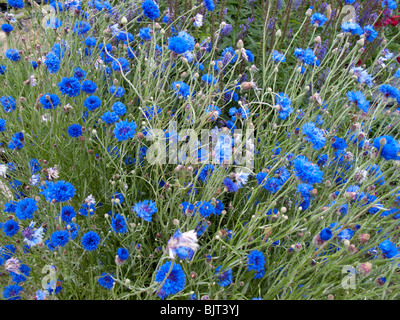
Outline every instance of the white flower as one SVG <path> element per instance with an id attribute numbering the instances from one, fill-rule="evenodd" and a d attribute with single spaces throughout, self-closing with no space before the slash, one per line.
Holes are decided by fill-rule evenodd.
<path id="1" fill-rule="evenodd" d="M 95 205 L 96 203 L 95 199 L 91 193 L 89 196 L 85 198 L 85 203 L 89 204 L 88 205 L 92 204 Z"/>
<path id="2" fill-rule="evenodd" d="M 7 165 L 1 164 L 0 165 L 0 176 L 6 177 L 7 167 L 8 169 Z"/>
<path id="3" fill-rule="evenodd" d="M 198 241 L 196 232 L 193 230 L 187 232 L 181 233 L 177 230 L 173 236 L 172 236 L 168 242 L 167 247 L 168 252 L 171 259 L 174 259 L 177 254 L 179 258 L 183 259 L 187 258 L 190 259 L 193 255 L 198 247 L 197 241 Z"/>
<path id="4" fill-rule="evenodd" d="M 48 175 L 48 180 L 57 179 L 59 176 L 59 171 L 57 166 L 53 166 L 55 167 L 49 168 L 47 169 Z"/>
<path id="5" fill-rule="evenodd" d="M 40 175 L 34 174 L 30 179 L 30 181 L 29 181 L 32 186 L 36 186 L 39 183 L 40 179 Z"/>
<path id="6" fill-rule="evenodd" d="M 20 266 L 20 261 L 12 257 L 6 261 L 4 265 L 5 269 L 9 272 L 13 272 L 17 274 L 20 274 L 19 268 Z"/>
<path id="7" fill-rule="evenodd" d="M 203 15 L 199 13 L 194 17 L 194 26 L 197 27 L 201 27 L 203 24 Z"/>

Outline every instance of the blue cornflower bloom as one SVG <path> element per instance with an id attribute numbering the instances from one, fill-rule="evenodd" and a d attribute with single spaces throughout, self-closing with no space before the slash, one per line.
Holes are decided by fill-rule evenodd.
<path id="1" fill-rule="evenodd" d="M 120 98 L 124 95 L 125 91 L 125 89 L 123 87 L 119 86 L 118 87 L 114 85 L 109 88 L 109 92 L 114 96 Z"/>
<path id="2" fill-rule="evenodd" d="M 89 231 L 83 235 L 81 240 L 81 244 L 84 250 L 91 251 L 96 250 L 101 240 L 100 236 L 94 231 Z"/>
<path id="3" fill-rule="evenodd" d="M 272 53 L 271 57 L 274 62 L 278 63 L 282 63 L 286 61 L 286 58 L 284 54 L 276 50 L 273 50 Z"/>
<path id="4" fill-rule="evenodd" d="M 0 132 L 4 132 L 6 129 L 6 120 L 4 119 L 0 119 Z"/>
<path id="5" fill-rule="evenodd" d="M 7 49 L 5 52 L 5 56 L 10 60 L 15 62 L 21 60 L 21 58 L 17 49 Z"/>
<path id="6" fill-rule="evenodd" d="M 134 41 L 134 37 L 131 33 L 123 31 L 119 31 L 116 36 L 116 39 L 120 41 L 122 41 L 126 44 Z"/>
<path id="7" fill-rule="evenodd" d="M 383 84 L 379 87 L 379 91 L 387 98 L 393 98 L 395 99 L 399 97 L 400 95 L 399 90 L 393 86 L 392 86 L 388 84 Z"/>
<path id="8" fill-rule="evenodd" d="M 349 100 L 350 101 L 355 104 L 358 108 L 364 112 L 368 112 L 370 102 L 367 100 L 361 91 L 350 91 L 346 94 Z"/>
<path id="9" fill-rule="evenodd" d="M 95 37 L 91 37 L 89 36 L 90 37 L 86 37 L 84 41 L 84 44 L 89 47 L 95 47 L 97 42 L 97 41 Z"/>
<path id="10" fill-rule="evenodd" d="M 181 54 L 186 52 L 189 48 L 188 42 L 184 38 L 179 36 L 177 36 L 169 38 L 168 43 L 168 49 L 176 53 L 177 54 Z"/>
<path id="11" fill-rule="evenodd" d="M 44 109 L 53 109 L 57 107 L 60 103 L 60 101 L 59 97 L 55 94 L 46 93 L 46 94 L 42 96 L 39 100 L 39 101 L 42 105 Z"/>
<path id="12" fill-rule="evenodd" d="M 9 33 L 13 31 L 14 29 L 12 25 L 5 23 L 1 25 L 1 30 L 6 33 Z"/>
<path id="13" fill-rule="evenodd" d="M 37 159 L 30 159 L 29 162 L 29 167 L 32 174 L 34 174 L 41 170 L 41 167 Z"/>
<path id="14" fill-rule="evenodd" d="M 0 103 L 1 103 L 4 109 L 4 112 L 7 113 L 12 111 L 16 109 L 16 103 L 15 99 L 11 96 L 2 96 L 0 99 Z"/>
<path id="15" fill-rule="evenodd" d="M 119 233 L 123 233 L 127 232 L 127 224 L 125 219 L 124 216 L 120 215 L 121 214 L 116 213 L 114 217 L 112 217 L 111 227 L 114 232 Z"/>
<path id="16" fill-rule="evenodd" d="M 341 28 L 343 32 L 348 32 L 352 34 L 353 35 L 360 35 L 364 32 L 363 31 L 359 24 L 355 22 L 349 21 L 347 21 L 341 24 Z"/>
<path id="17" fill-rule="evenodd" d="M 91 28 L 90 23 L 89 23 L 85 21 L 78 21 L 76 22 L 75 22 L 72 28 L 73 32 L 79 35 L 83 35 L 87 33 Z"/>
<path id="18" fill-rule="evenodd" d="M 394 10 L 397 8 L 397 3 L 393 0 L 383 0 L 381 4 L 381 5 L 383 9 L 386 5 L 389 9 Z"/>
<path id="19" fill-rule="evenodd" d="M 398 248 L 395 245 L 395 244 L 388 239 L 387 239 L 383 241 L 378 245 L 379 248 L 387 259 L 395 258 L 399 258 L 400 257 L 400 253 Z"/>
<path id="20" fill-rule="evenodd" d="M 34 218 L 33 217 L 33 213 L 38 209 L 36 200 L 35 200 L 31 198 L 27 198 L 22 200 L 17 203 L 15 209 L 15 213 L 16 217 L 20 220 L 25 220 Z"/>
<path id="21" fill-rule="evenodd" d="M 31 270 L 29 266 L 25 264 L 21 264 L 19 268 L 18 267 L 19 274 L 11 271 L 10 274 L 12 277 L 12 281 L 17 284 L 22 283 L 20 282 L 25 282 L 30 274 L 30 272 Z"/>
<path id="22" fill-rule="evenodd" d="M 218 80 L 215 78 L 210 74 L 204 74 L 201 78 L 201 80 L 208 84 L 213 84 L 213 85 L 217 83 Z"/>
<path id="23" fill-rule="evenodd" d="M 137 216 L 143 218 L 146 222 L 151 222 L 153 214 L 155 214 L 158 210 L 154 201 L 150 200 L 145 200 L 137 203 L 132 207 L 132 212 L 136 212 Z"/>
<path id="24" fill-rule="evenodd" d="M 115 71 L 119 72 L 123 71 L 128 72 L 130 69 L 129 65 L 129 61 L 126 59 L 121 57 L 119 58 L 118 58 L 111 63 L 111 68 Z"/>
<path id="25" fill-rule="evenodd" d="M 194 92 L 185 82 L 181 81 L 177 81 L 172 83 L 172 86 L 175 91 L 175 94 L 184 97 L 182 98 L 186 98 L 194 94 Z"/>
<path id="26" fill-rule="evenodd" d="M 218 280 L 218 284 L 223 287 L 226 287 L 231 284 L 233 280 L 232 269 L 222 270 L 221 272 L 221 266 L 218 266 L 215 270 L 215 275 L 217 276 Z"/>
<path id="27" fill-rule="evenodd" d="M 75 67 L 74 73 L 74 77 L 78 79 L 79 80 L 84 80 L 86 78 L 87 72 L 84 70 L 78 67 L 76 69 Z"/>
<path id="28" fill-rule="evenodd" d="M 378 35 L 378 31 L 375 30 L 372 25 L 368 25 L 364 27 L 363 32 L 363 33 L 366 37 L 367 41 L 368 41 L 372 42 Z"/>
<path id="29" fill-rule="evenodd" d="M 315 55 L 312 49 L 309 48 L 305 49 L 300 48 L 296 48 L 294 52 L 295 57 L 305 64 L 313 66 L 318 66 L 320 65 L 320 61 L 319 60 Z"/>
<path id="30" fill-rule="evenodd" d="M 88 94 L 92 94 L 96 92 L 97 88 L 97 86 L 93 81 L 89 80 L 84 80 L 86 81 L 83 81 L 81 88 L 82 91 Z M 76 75 L 76 72 L 75 73 Z"/>
<path id="31" fill-rule="evenodd" d="M 73 124 L 68 127 L 67 132 L 68 133 L 70 137 L 74 138 L 78 138 L 78 137 L 82 136 L 82 126 L 78 124 Z"/>
<path id="32" fill-rule="evenodd" d="M 50 51 L 45 57 L 44 62 L 43 62 L 50 74 L 53 74 L 58 72 L 60 68 L 60 64 L 61 62 L 59 56 L 57 56 L 54 52 Z"/>
<path id="33" fill-rule="evenodd" d="M 111 109 L 119 116 L 123 116 L 127 112 L 127 108 L 126 107 L 122 102 L 118 101 L 117 101 L 112 105 Z"/>
<path id="34" fill-rule="evenodd" d="M 295 170 L 295 174 L 302 182 L 311 184 L 311 185 L 315 183 L 321 183 L 323 179 L 323 173 L 318 166 L 309 161 L 305 156 L 301 155 L 296 157 L 298 158 L 293 160 L 294 170 Z"/>
<path id="35" fill-rule="evenodd" d="M 278 93 L 276 96 L 276 104 L 279 115 L 278 117 L 282 120 L 284 120 L 293 112 L 293 108 L 290 106 L 292 101 L 291 100 L 287 94 L 283 93 Z"/>
<path id="36" fill-rule="evenodd" d="M 347 146 L 347 145 L 346 141 L 342 138 L 335 136 L 334 137 L 334 142 L 332 143 L 332 147 L 335 149 L 340 150 L 344 150 Z"/>
<path id="37" fill-rule="evenodd" d="M 314 122 L 309 122 L 302 125 L 302 133 L 306 136 L 305 140 L 312 143 L 315 150 L 321 149 L 325 144 L 326 143 L 326 139 L 322 130 L 317 127 Z"/>
<path id="38" fill-rule="evenodd" d="M 13 8 L 21 9 L 24 8 L 24 1 L 22 0 L 7 0 L 8 5 Z"/>
<path id="39" fill-rule="evenodd" d="M 264 275 L 265 265 L 265 258 L 262 252 L 258 250 L 251 250 L 247 256 L 247 270 L 250 271 L 254 270 L 256 272 L 255 277 L 255 278 L 259 278 L 263 276 Z"/>
<path id="40" fill-rule="evenodd" d="M 129 253 L 127 249 L 123 248 L 118 248 L 117 250 L 117 254 L 119 258 L 120 259 L 124 261 L 128 259 L 129 257 Z"/>
<path id="41" fill-rule="evenodd" d="M 228 63 L 234 64 L 237 61 L 238 57 L 233 47 L 229 46 L 229 47 L 224 48 L 221 54 L 221 58 L 223 62 L 224 66 L 225 65 Z"/>
<path id="42" fill-rule="evenodd" d="M 11 237 L 18 233 L 18 232 L 20 228 L 18 222 L 13 220 L 8 220 L 3 224 L 2 228 L 6 236 Z"/>
<path id="43" fill-rule="evenodd" d="M 92 203 L 87 203 L 85 202 L 79 210 L 79 214 L 86 217 L 89 215 L 87 214 L 94 215 L 96 209 L 94 204 Z"/>
<path id="44" fill-rule="evenodd" d="M 142 7 L 141 5 L 144 14 L 148 19 L 153 20 L 157 19 L 160 15 L 160 13 L 158 5 L 152 0 L 146 0 L 142 3 Z"/>
<path id="45" fill-rule="evenodd" d="M 23 290 L 24 289 L 20 286 L 16 285 L 7 285 L 2 293 L 5 300 L 19 300 L 21 299 L 20 294 Z M 9 0 L 8 0 L 9 2 L 11 1 Z M 16 0 L 12 0 L 14 1 Z"/>
<path id="46" fill-rule="evenodd" d="M 53 199 L 57 202 L 65 202 L 70 200 L 74 197 L 76 190 L 74 186 L 68 182 L 67 182 L 60 180 L 61 181 L 54 182 L 50 181 L 46 181 L 46 186 L 42 188 L 44 188 L 45 189 L 39 193 L 45 196 L 46 201 L 51 202 Z"/>
<path id="47" fill-rule="evenodd" d="M 142 40 L 149 40 L 147 41 L 151 40 L 151 37 L 152 29 L 147 27 L 146 27 L 139 29 L 139 36 L 140 36 Z"/>
<path id="48" fill-rule="evenodd" d="M 61 210 L 61 220 L 65 222 L 71 222 L 73 217 L 76 217 L 76 212 L 72 206 L 63 206 Z"/>
<path id="49" fill-rule="evenodd" d="M 64 247 L 69 241 L 70 240 L 68 231 L 61 230 L 59 231 L 57 231 L 53 232 L 50 239 L 53 246 L 58 247 Z"/>
<path id="50" fill-rule="evenodd" d="M 326 16 L 320 13 L 314 13 L 311 17 L 311 23 L 313 26 L 320 27 L 328 20 Z"/>
<path id="51" fill-rule="evenodd" d="M 4 75 L 7 71 L 7 67 L 4 65 L 0 65 L 0 75 Z"/>
<path id="52" fill-rule="evenodd" d="M 350 70 L 354 73 L 353 74 L 357 76 L 357 80 L 359 83 L 367 85 L 368 87 L 372 87 L 373 83 L 373 79 L 371 75 L 370 75 L 361 67 L 355 67 L 357 68 L 353 68 Z"/>
<path id="53" fill-rule="evenodd" d="M 60 92 L 69 96 L 70 97 L 75 97 L 79 95 L 81 90 L 81 85 L 78 79 L 74 77 L 68 78 L 64 77 L 61 82 L 57 84 L 60 88 Z"/>
<path id="54" fill-rule="evenodd" d="M 105 272 L 103 273 L 102 273 L 98 280 L 98 282 L 100 286 L 109 290 L 111 290 L 116 282 L 113 277 L 113 274 L 110 274 Z"/>
<path id="55" fill-rule="evenodd" d="M 332 238 L 332 232 L 330 228 L 325 228 L 321 230 L 319 236 L 320 234 L 320 238 L 322 241 L 326 241 Z"/>
<path id="56" fill-rule="evenodd" d="M 373 142 L 373 146 L 377 149 L 380 150 L 380 156 L 386 160 L 400 160 L 400 143 L 397 141 L 392 137 L 388 135 L 384 135 L 379 137 L 374 138 Z M 384 138 L 385 142 L 382 146 L 381 143 Z"/>
<path id="57" fill-rule="evenodd" d="M 99 97 L 95 95 L 91 95 L 86 98 L 84 102 L 84 106 L 90 111 L 93 111 L 100 107 L 102 102 L 100 98 Z"/>
<path id="58" fill-rule="evenodd" d="M 121 141 L 128 140 L 134 137 L 136 130 L 136 126 L 135 122 L 130 122 L 127 120 L 123 121 L 121 120 L 115 124 L 114 133 L 118 141 Z"/>
<path id="59" fill-rule="evenodd" d="M 176 294 L 184 289 L 186 281 L 186 277 L 181 267 L 178 263 L 173 263 L 171 272 L 169 272 L 171 268 L 171 261 L 167 261 L 167 262 L 160 266 L 156 273 L 155 281 L 159 283 L 163 283 L 163 285 L 156 294 L 162 299 L 164 299 L 170 295 Z"/>
<path id="60" fill-rule="evenodd" d="M 203 0 L 204 5 L 207 10 L 209 11 L 213 11 L 215 8 L 215 6 L 213 0 Z"/>
<path id="61" fill-rule="evenodd" d="M 106 111 L 100 118 L 107 124 L 112 124 L 119 120 L 119 119 L 118 115 L 114 112 Z"/>

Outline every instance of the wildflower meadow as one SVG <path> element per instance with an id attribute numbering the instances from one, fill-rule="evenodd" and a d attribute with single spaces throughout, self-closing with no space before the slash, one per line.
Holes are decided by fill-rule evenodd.
<path id="1" fill-rule="evenodd" d="M 395 0 L 150 0 L 41 0 L 2 0 L 0 66 L 0 299 L 6 300 L 399 300 L 400 278 L 400 10 Z"/>

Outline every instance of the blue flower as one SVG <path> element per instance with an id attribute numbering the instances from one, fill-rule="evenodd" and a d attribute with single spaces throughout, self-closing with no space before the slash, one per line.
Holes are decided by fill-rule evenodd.
<path id="1" fill-rule="evenodd" d="M 293 108 L 290 106 L 292 101 L 291 100 L 287 94 L 283 93 L 278 93 L 276 96 L 276 105 L 278 106 L 278 110 L 279 116 L 278 116 L 281 120 L 285 120 L 293 111 Z"/>
<path id="2" fill-rule="evenodd" d="M 325 15 L 324 15 L 320 13 L 314 13 L 311 17 L 311 24 L 315 26 L 320 27 L 328 20 Z"/>
<path id="3" fill-rule="evenodd" d="M 383 84 L 379 87 L 379 91 L 387 98 L 393 98 L 395 99 L 399 97 L 400 95 L 399 90 L 393 86 L 387 84 Z"/>
<path id="4" fill-rule="evenodd" d="M 6 33 L 9 33 L 14 30 L 13 26 L 9 24 L 6 23 L 1 25 L 1 30 Z"/>
<path id="5" fill-rule="evenodd" d="M 125 219 L 124 216 L 121 215 L 117 213 L 112 218 L 111 227 L 114 232 L 119 233 L 123 233 L 127 232 L 127 224 Z"/>
<path id="6" fill-rule="evenodd" d="M 88 94 L 92 94 L 96 92 L 97 88 L 97 85 L 92 81 L 90 80 L 86 80 L 82 83 L 81 90 L 84 92 Z M 77 73 L 75 70 L 75 74 Z M 80 75 L 83 76 L 83 74 Z"/>
<path id="7" fill-rule="evenodd" d="M 355 104 L 358 108 L 364 112 L 368 112 L 370 102 L 367 100 L 361 91 L 350 91 L 346 94 L 349 100 L 350 101 Z"/>
<path id="8" fill-rule="evenodd" d="M 45 57 L 45 58 L 44 62 L 43 62 L 50 74 L 54 74 L 58 72 L 60 68 L 60 64 L 61 62 L 59 56 L 58 56 L 52 51 L 50 51 Z"/>
<path id="9" fill-rule="evenodd" d="M 380 150 L 380 156 L 386 160 L 400 160 L 400 143 L 397 141 L 392 137 L 388 135 L 382 135 L 384 136 L 377 137 L 373 139 L 373 145 L 376 149 Z M 383 139 L 386 140 L 385 144 L 381 145 L 381 142 Z"/>
<path id="10" fill-rule="evenodd" d="M 247 256 L 247 270 L 250 271 L 254 270 L 257 274 L 263 271 L 265 267 L 265 258 L 262 252 L 258 250 L 251 250 Z"/>
<path id="11" fill-rule="evenodd" d="M 24 1 L 22 0 L 7 0 L 8 5 L 11 7 L 15 8 L 20 9 L 24 8 Z"/>
<path id="12" fill-rule="evenodd" d="M 78 80 L 82 80 L 86 78 L 87 72 L 84 70 L 78 67 L 76 69 L 75 67 L 74 73 L 74 77 L 78 79 Z"/>
<path id="13" fill-rule="evenodd" d="M 127 108 L 126 107 L 122 102 L 118 101 L 117 101 L 112 105 L 111 109 L 119 116 L 123 116 L 127 112 Z"/>
<path id="14" fill-rule="evenodd" d="M 121 119 L 119 122 L 115 124 L 114 133 L 118 141 L 121 141 L 128 140 L 134 137 L 136 131 L 135 130 L 137 126 L 136 126 L 135 122 L 129 122 L 128 120 L 122 121 Z"/>
<path id="15" fill-rule="evenodd" d="M 144 14 L 148 19 L 153 20 L 157 19 L 160 15 L 159 9 L 157 4 L 152 0 L 145 0 L 142 4 L 142 9 Z"/>
<path id="16" fill-rule="evenodd" d="M 34 199 L 30 198 L 27 198 L 22 200 L 17 203 L 15 209 L 15 213 L 16 217 L 20 220 L 25 220 L 34 218 L 33 217 L 33 213 L 38 209 L 37 204 L 37 203 Z"/>
<path id="17" fill-rule="evenodd" d="M 46 94 L 42 96 L 39 100 L 39 101 L 42 105 L 44 109 L 53 109 L 57 107 L 60 103 L 60 101 L 59 97 L 55 94 L 46 93 Z"/>
<path id="18" fill-rule="evenodd" d="M 82 126 L 78 124 L 73 124 L 68 127 L 67 132 L 72 138 L 77 138 L 81 136 L 82 136 Z"/>
<path id="19" fill-rule="evenodd" d="M 393 0 L 383 0 L 381 4 L 381 5 L 383 9 L 386 5 L 389 9 L 394 10 L 397 8 L 397 3 Z"/>
<path id="20" fill-rule="evenodd" d="M 278 63 L 282 63 L 286 61 L 286 58 L 283 53 L 280 52 L 276 50 L 273 50 L 272 53 L 271 57 L 274 62 Z"/>
<path id="21" fill-rule="evenodd" d="M 136 212 L 137 216 L 144 219 L 145 221 L 150 222 L 152 221 L 152 217 L 158 210 L 154 201 L 150 200 L 145 200 L 137 203 L 132 207 L 132 212 Z"/>
<path id="22" fill-rule="evenodd" d="M 221 266 L 218 266 L 215 270 L 215 275 L 217 275 L 218 280 L 218 284 L 223 287 L 226 287 L 231 284 L 233 280 L 232 269 L 224 270 L 221 271 Z"/>
<path id="23" fill-rule="evenodd" d="M 295 174 L 302 182 L 311 184 L 311 185 L 315 183 L 321 183 L 323 179 L 323 173 L 318 166 L 310 162 L 305 156 L 301 155 L 294 159 L 293 161 L 295 172 Z"/>
<path id="24" fill-rule="evenodd" d="M 5 54 L 6 58 L 10 59 L 10 60 L 15 62 L 21 60 L 21 58 L 17 49 L 7 49 L 5 52 Z"/>
<path id="25" fill-rule="evenodd" d="M 61 230 L 60 231 L 56 231 L 52 233 L 50 240 L 51 240 L 51 244 L 56 247 L 64 247 L 69 241 L 70 240 L 68 231 Z"/>
<path id="26" fill-rule="evenodd" d="M 387 239 L 383 241 L 378 245 L 378 246 L 384 255 L 386 259 L 394 258 L 398 258 L 400 257 L 400 253 L 398 248 L 395 245 L 395 244 L 388 239 Z"/>
<path id="27" fill-rule="evenodd" d="M 4 75 L 7 71 L 7 67 L 4 65 L 0 65 L 0 75 Z"/>
<path id="28" fill-rule="evenodd" d="M 18 222 L 13 220 L 7 220 L 3 225 L 3 227 L 2 228 L 6 236 L 11 237 L 18 233 L 18 232 L 20 228 Z"/>
<path id="29" fill-rule="evenodd" d="M 378 35 L 378 31 L 375 30 L 372 25 L 368 25 L 364 27 L 363 32 L 363 33 L 366 37 L 367 41 L 368 41 L 372 42 Z"/>
<path id="30" fill-rule="evenodd" d="M 40 192 L 40 194 L 44 195 L 46 200 L 46 201 L 51 202 L 53 199 L 57 202 L 65 202 L 70 200 L 74 197 L 76 190 L 74 186 L 68 182 L 67 182 L 60 180 L 61 181 L 54 182 L 50 181 L 46 181 L 46 186 L 45 186 L 43 191 Z"/>
<path id="31" fill-rule="evenodd" d="M 201 78 L 201 80 L 208 84 L 213 84 L 213 85 L 217 83 L 218 80 L 215 78 L 210 74 L 204 74 Z"/>
<path id="32" fill-rule="evenodd" d="M 4 132 L 6 129 L 6 120 L 4 119 L 0 119 L 0 132 Z"/>
<path id="33" fill-rule="evenodd" d="M 123 96 L 125 92 L 125 89 L 122 87 L 113 85 L 109 88 L 109 92 L 114 96 L 119 98 Z"/>
<path id="34" fill-rule="evenodd" d="M 79 95 L 80 94 L 81 86 L 78 79 L 74 77 L 68 78 L 64 77 L 61 82 L 57 84 L 60 88 L 60 92 L 69 96 L 70 97 L 75 97 Z"/>
<path id="35" fill-rule="evenodd" d="M 81 244 L 84 250 L 91 251 L 96 250 L 98 245 L 99 245 L 100 241 L 101 240 L 99 235 L 94 231 L 89 231 L 83 235 L 81 240 Z"/>
<path id="36" fill-rule="evenodd" d="M 20 294 L 23 290 L 23 288 L 17 285 L 7 285 L 2 293 L 5 300 L 19 300 L 21 299 Z M 8 0 L 9 2 L 11 1 L 9 0 Z M 14 1 L 16 0 L 12 0 Z"/>
<path id="37" fill-rule="evenodd" d="M 116 39 L 120 41 L 122 41 L 126 44 L 134 41 L 134 37 L 131 33 L 123 31 L 119 31 L 117 35 L 116 34 Z M 112 50 L 107 50 L 110 51 Z"/>
<path id="38" fill-rule="evenodd" d="M 184 97 L 182 98 L 186 98 L 189 96 L 194 94 L 194 91 L 191 91 L 191 89 L 185 82 L 181 81 L 177 81 L 172 83 L 172 86 L 175 91 L 175 94 Z"/>
<path id="39" fill-rule="evenodd" d="M 181 54 L 186 52 L 189 48 L 187 41 L 183 38 L 178 36 L 173 37 L 169 38 L 168 43 L 168 49 L 176 53 L 177 54 Z"/>
<path id="40" fill-rule="evenodd" d="M 203 2 L 205 7 L 208 11 L 212 11 L 216 8 L 215 7 L 213 0 L 205 0 Z"/>
<path id="41" fill-rule="evenodd" d="M 343 32 L 348 32 L 352 34 L 353 35 L 360 35 L 364 32 L 363 31 L 359 24 L 355 22 L 349 21 L 347 21 L 341 24 L 341 28 Z"/>
<path id="42" fill-rule="evenodd" d="M 150 32 L 152 32 L 152 29 L 147 27 L 146 27 L 139 29 L 139 36 L 140 36 L 142 40 L 151 40 L 151 37 Z"/>
<path id="43" fill-rule="evenodd" d="M 119 258 L 120 259 L 124 261 L 128 259 L 129 257 L 129 253 L 127 249 L 123 248 L 118 248 L 117 250 L 117 254 Z"/>
<path id="44" fill-rule="evenodd" d="M 163 285 L 156 294 L 162 299 L 164 299 L 170 295 L 176 294 L 184 289 L 186 281 L 186 277 L 180 265 L 176 263 L 173 264 L 171 272 L 170 273 L 171 265 L 171 261 L 167 261 L 167 262 L 160 266 L 156 273 L 155 281 L 159 283 L 163 283 Z"/>
<path id="45" fill-rule="evenodd" d="M 113 287 L 115 282 L 116 282 L 113 277 L 113 274 L 111 274 L 104 272 L 104 274 L 103 272 L 98 280 L 98 282 L 100 286 L 109 290 L 111 290 Z"/>
<path id="46" fill-rule="evenodd" d="M 326 139 L 322 130 L 317 127 L 314 122 L 309 122 L 302 125 L 302 133 L 306 136 L 305 140 L 306 142 L 310 142 L 313 144 L 313 148 L 316 150 L 320 149 L 325 145 L 326 141 Z"/>
<path id="47" fill-rule="evenodd" d="M 119 119 L 118 115 L 114 112 L 107 111 L 100 117 L 104 122 L 104 123 L 108 124 L 112 124 L 119 120 Z"/>
<path id="48" fill-rule="evenodd" d="M 91 27 L 89 23 L 85 21 L 78 21 L 76 22 L 75 22 L 72 28 L 73 32 L 79 35 L 83 35 L 87 33 L 90 29 Z"/>
<path id="49" fill-rule="evenodd" d="M 5 113 L 11 112 L 12 111 L 16 109 L 16 103 L 15 99 L 11 96 L 2 96 L 0 99 L 0 103 L 1 103 L 4 109 Z"/>
<path id="50" fill-rule="evenodd" d="M 77 216 L 76 215 L 76 212 L 72 206 L 63 206 L 61 210 L 61 220 L 65 222 L 71 222 L 73 217 Z"/>
<path id="51" fill-rule="evenodd" d="M 100 107 L 102 102 L 100 98 L 98 96 L 94 95 L 87 97 L 84 102 L 84 106 L 90 111 L 93 111 Z"/>
<path id="52" fill-rule="evenodd" d="M 322 241 L 326 241 L 332 238 L 332 232 L 330 228 L 325 228 L 321 230 L 319 236 L 320 234 L 320 237 Z"/>
<path id="53" fill-rule="evenodd" d="M 115 71 L 119 72 L 123 71 L 128 72 L 130 69 L 129 65 L 129 61 L 126 59 L 121 57 L 119 58 L 118 58 L 111 63 L 111 68 Z"/>

